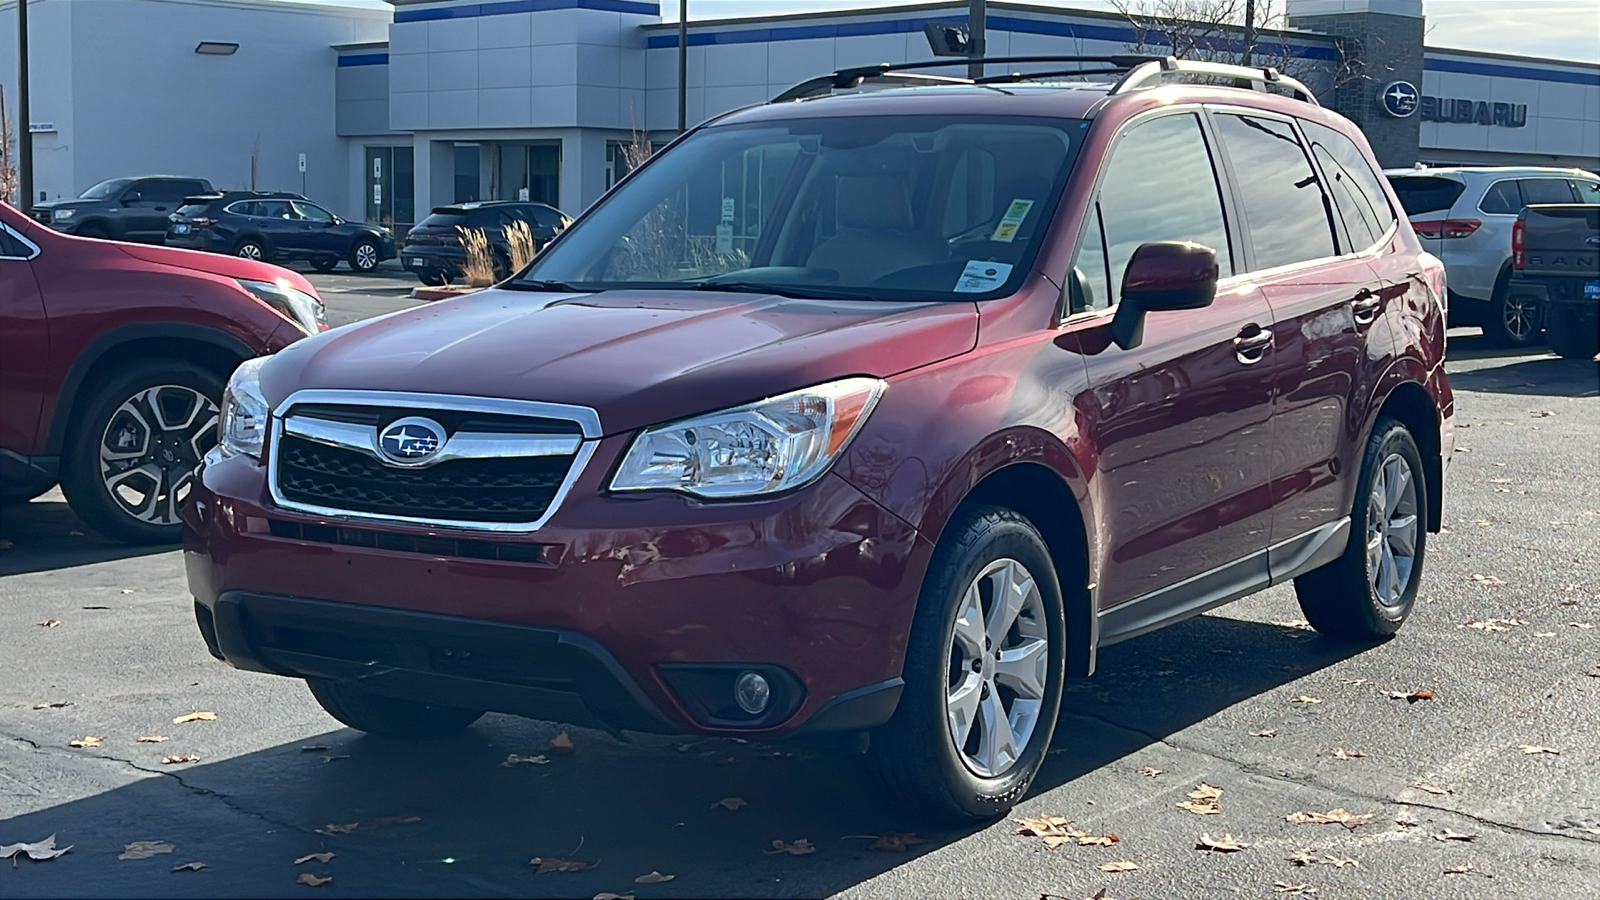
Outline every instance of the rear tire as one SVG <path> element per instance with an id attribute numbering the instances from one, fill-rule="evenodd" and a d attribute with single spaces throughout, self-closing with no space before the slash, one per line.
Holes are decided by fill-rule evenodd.
<path id="1" fill-rule="evenodd" d="M 1509 285 L 1509 270 L 1497 281 L 1489 310 L 1483 324 L 1484 334 L 1497 346 L 1516 348 L 1530 347 L 1539 343 L 1543 327 L 1544 307 L 1537 299 L 1515 293 Z"/>
<path id="2" fill-rule="evenodd" d="M 432 705 L 380 695 L 362 689 L 349 682 L 308 677 L 307 684 L 316 701 L 332 716 L 343 724 L 369 734 L 389 737 L 419 739 L 443 738 L 459 733 L 483 716 L 483 711 Z"/>
<path id="3" fill-rule="evenodd" d="M 440 287 L 447 284 L 448 280 L 444 274 L 437 272 L 429 271 L 417 272 L 419 279 L 423 285 L 431 287 Z"/>
<path id="4" fill-rule="evenodd" d="M 265 246 L 259 241 L 252 239 L 246 239 L 238 244 L 234 250 L 234 255 L 241 258 L 259 261 L 266 261 L 268 256 Z"/>
<path id="5" fill-rule="evenodd" d="M 375 242 L 369 239 L 363 239 L 358 241 L 352 246 L 348 258 L 351 269 L 360 274 L 368 274 L 375 270 L 381 261 L 379 248 Z"/>
<path id="6" fill-rule="evenodd" d="M 73 511 L 93 528 L 111 537 L 133 544 L 174 544 L 181 538 L 178 511 L 191 486 L 194 469 L 216 441 L 216 424 L 223 383 L 217 374 L 181 359 L 137 362 L 89 389 L 86 402 L 75 410 L 64 447 L 61 474 L 62 489 Z"/>
<path id="7" fill-rule="evenodd" d="M 1334 561 L 1294 579 L 1297 597 L 1308 622 L 1319 632 L 1335 639 L 1366 641 L 1387 639 L 1398 631 L 1415 603 L 1426 553 L 1428 499 L 1425 471 L 1414 439 L 1402 423 L 1386 417 L 1378 420 L 1366 445 L 1351 518 L 1351 533 L 1345 552 Z"/>
<path id="8" fill-rule="evenodd" d="M 1550 346 L 1555 353 L 1567 359 L 1589 360 L 1600 352 L 1600 327 L 1594 318 L 1580 315 L 1577 310 L 1558 309 L 1550 313 L 1547 335 Z"/>
<path id="9" fill-rule="evenodd" d="M 317 271 L 323 273 L 330 272 L 337 266 L 339 261 L 337 257 L 315 257 L 310 260 L 311 266 Z"/>
<path id="10" fill-rule="evenodd" d="M 885 786 L 896 801 L 952 823 L 985 820 L 1003 815 L 1025 796 L 1047 752 L 1056 725 L 1064 679 L 1065 628 L 1059 587 L 1048 549 L 1032 523 L 1012 510 L 974 505 L 961 510 L 944 530 L 921 590 L 903 670 L 905 688 L 892 719 L 872 734 L 870 752 Z"/>

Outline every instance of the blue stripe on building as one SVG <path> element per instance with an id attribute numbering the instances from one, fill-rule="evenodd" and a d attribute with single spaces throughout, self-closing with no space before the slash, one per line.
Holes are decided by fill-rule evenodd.
<path id="1" fill-rule="evenodd" d="M 358 54 L 342 55 L 338 57 L 338 67 L 347 67 L 385 65 L 389 64 L 389 55 L 385 53 L 370 53 L 366 54 Z"/>
<path id="2" fill-rule="evenodd" d="M 629 13 L 633 14 L 659 16 L 660 10 L 659 3 L 642 0 L 498 0 L 498 1 L 419 9 L 396 9 L 393 21 L 398 23 L 453 19 L 463 19 L 506 14 L 577 9 Z"/>
<path id="3" fill-rule="evenodd" d="M 1542 81 L 1571 83 L 1594 86 L 1600 84 L 1600 71 L 1590 72 L 1573 71 L 1568 69 L 1539 68 L 1494 62 L 1484 62 L 1432 57 L 1424 57 L 1424 71 L 1433 71 L 1472 74 Z"/>

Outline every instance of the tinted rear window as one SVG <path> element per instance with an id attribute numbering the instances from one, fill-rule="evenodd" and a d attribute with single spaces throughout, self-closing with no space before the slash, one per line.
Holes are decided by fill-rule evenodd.
<path id="1" fill-rule="evenodd" d="M 177 215 L 188 217 L 199 216 L 206 212 L 211 205 L 210 201 L 195 203 L 186 203 L 177 210 Z"/>
<path id="2" fill-rule="evenodd" d="M 416 227 L 421 228 L 437 228 L 448 229 L 462 226 L 466 221 L 467 217 L 464 212 L 452 212 L 446 213 L 434 212 L 424 218 Z"/>
<path id="3" fill-rule="evenodd" d="M 1410 216 L 1448 210 L 1465 190 L 1465 184 L 1450 179 L 1429 177 L 1400 177 L 1390 179 L 1404 210 Z"/>

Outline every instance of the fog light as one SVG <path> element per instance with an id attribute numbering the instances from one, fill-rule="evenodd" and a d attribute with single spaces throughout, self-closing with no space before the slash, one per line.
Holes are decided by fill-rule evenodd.
<path id="1" fill-rule="evenodd" d="M 759 715 L 766 709 L 771 695 L 771 688 L 766 678 L 756 672 L 746 671 L 737 677 L 734 693 L 737 704 L 745 712 L 751 715 Z"/>

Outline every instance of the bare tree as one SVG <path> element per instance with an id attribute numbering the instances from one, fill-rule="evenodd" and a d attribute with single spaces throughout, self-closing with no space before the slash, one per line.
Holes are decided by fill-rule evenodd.
<path id="1" fill-rule="evenodd" d="M 20 179 L 14 148 L 16 137 L 12 130 L 9 114 L 6 106 L 4 86 L 0 84 L 0 202 L 16 204 L 20 185 Z"/>
<path id="2" fill-rule="evenodd" d="M 1319 82 L 1330 89 L 1363 76 L 1361 65 L 1343 42 L 1335 41 L 1336 57 L 1330 64 L 1300 56 L 1290 47 L 1285 10 L 1277 0 L 1113 0 L 1113 4 L 1132 26 L 1137 38 L 1127 46 L 1135 53 L 1241 65 L 1270 66 L 1287 75 L 1304 80 Z"/>

